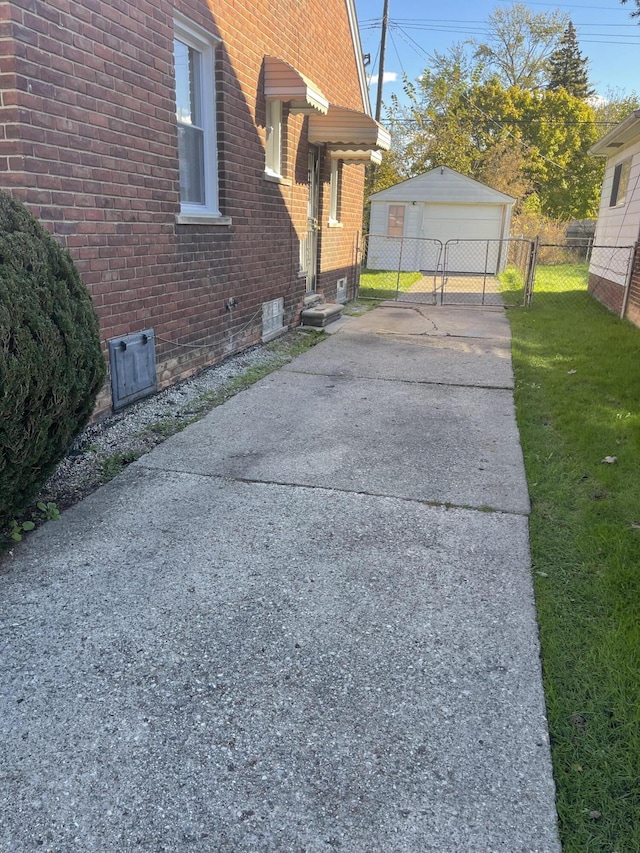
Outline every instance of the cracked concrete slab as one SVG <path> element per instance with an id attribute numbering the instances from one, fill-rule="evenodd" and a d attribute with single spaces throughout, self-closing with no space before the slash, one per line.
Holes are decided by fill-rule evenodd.
<path id="1" fill-rule="evenodd" d="M 497 389 L 465 388 L 365 379 L 347 379 L 281 371 L 262 380 L 207 415 L 203 420 L 165 442 L 137 464 L 186 472 L 214 474 L 223 477 L 330 488 L 523 513 L 530 509 L 511 391 Z"/>
<path id="2" fill-rule="evenodd" d="M 480 338 L 435 336 L 427 333 L 412 335 L 378 335 L 353 329 L 351 325 L 342 329 L 330 346 L 321 346 L 303 354 L 284 369 L 291 372 L 303 372 L 332 375 L 348 378 L 373 378 L 423 383 L 432 383 L 513 389 L 510 346 L 506 341 L 485 340 Z"/>
<path id="3" fill-rule="evenodd" d="M 491 372 L 503 344 L 504 313 L 391 314 L 382 308 L 353 322 L 290 367 L 262 380 L 144 457 L 105 487 L 26 539 L 0 573 L 0 851 L 58 853 L 172 851 L 235 853 L 344 850 L 350 853 L 516 853 L 560 853 L 528 550 L 527 491 L 510 389 L 482 386 L 481 365 Z M 424 382 L 418 376 L 455 377 L 446 360 L 463 362 L 470 351 L 447 344 L 452 329 L 478 349 L 465 368 L 479 385 Z M 437 323 L 445 335 L 435 346 L 422 344 L 424 330 Z M 347 355 L 352 359 L 349 375 L 326 374 Z M 372 377 L 362 347 L 371 349 Z"/>
<path id="4" fill-rule="evenodd" d="M 3 637 L 0 757 L 3 770 L 0 848 L 13 851 L 178 850 L 243 852 L 348 850 L 354 853 L 423 853 L 433 851 L 558 853 L 530 579 L 526 518 L 431 507 L 398 499 L 265 484 L 230 483 L 215 477 L 137 468 L 130 470 L 25 542 L 2 584 Z"/>
<path id="5" fill-rule="evenodd" d="M 348 327 L 350 333 L 361 331 L 384 335 L 422 335 L 468 337 L 506 342 L 510 342 L 510 328 L 504 309 L 500 307 L 433 306 L 412 304 L 399 304 L 395 302 L 385 302 L 374 311 L 369 312 L 357 318 Z"/>

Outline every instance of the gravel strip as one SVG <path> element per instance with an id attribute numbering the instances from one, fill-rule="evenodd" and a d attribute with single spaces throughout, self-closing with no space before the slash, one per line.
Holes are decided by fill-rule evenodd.
<path id="1" fill-rule="evenodd" d="M 61 511 L 73 505 L 117 474 L 127 465 L 179 430 L 198 419 L 244 386 L 242 380 L 251 373 L 257 378 L 288 363 L 308 343 L 317 341 L 321 336 L 318 332 L 298 328 L 288 332 L 272 344 L 254 346 L 215 365 L 180 383 L 129 406 L 124 410 L 88 426 L 75 442 L 37 498 L 38 502 L 54 502 Z"/>

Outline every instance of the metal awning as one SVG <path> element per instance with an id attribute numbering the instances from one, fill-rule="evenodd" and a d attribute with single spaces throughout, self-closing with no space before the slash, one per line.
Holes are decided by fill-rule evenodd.
<path id="1" fill-rule="evenodd" d="M 353 163 L 372 163 L 378 166 L 382 161 L 382 152 L 378 150 L 353 148 L 346 148 L 342 146 L 328 146 L 331 159 L 337 160 L 341 160 Z"/>
<path id="2" fill-rule="evenodd" d="M 314 115 L 326 115 L 329 108 L 329 103 L 317 86 L 288 63 L 281 59 L 271 56 L 264 56 L 264 93 L 266 98 L 270 100 L 280 100 L 289 104 L 290 112 Z"/>
<path id="3" fill-rule="evenodd" d="M 390 133 L 370 116 L 361 112 L 331 104 L 326 115 L 311 115 L 309 119 L 309 142 L 313 144 L 326 144 L 336 149 L 355 152 L 388 150 L 390 146 Z"/>

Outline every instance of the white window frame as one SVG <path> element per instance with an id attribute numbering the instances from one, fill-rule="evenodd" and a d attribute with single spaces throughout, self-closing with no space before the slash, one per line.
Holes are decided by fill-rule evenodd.
<path id="1" fill-rule="evenodd" d="M 609 205 L 610 208 L 623 206 L 626 202 L 626 198 L 627 194 L 632 162 L 632 157 L 628 157 L 615 165 L 612 178 L 612 187 Z"/>
<path id="2" fill-rule="evenodd" d="M 283 104 L 281 100 L 267 100 L 266 105 L 266 137 L 265 160 L 265 174 L 270 177 L 279 178 L 283 178 L 282 163 L 283 165 L 282 148 L 282 142 Z"/>
<path id="3" fill-rule="evenodd" d="M 329 199 L 329 226 L 337 226 L 341 224 L 340 217 L 340 200 L 342 177 L 342 162 L 336 159 L 331 159 L 331 165 Z"/>
<path id="4" fill-rule="evenodd" d="M 201 56 L 200 69 L 200 83 L 202 122 L 204 141 L 204 189 L 205 203 L 181 202 L 180 214 L 176 221 L 184 223 L 218 220 L 223 224 L 228 224 L 230 220 L 222 216 L 219 209 L 218 184 L 218 167 L 216 121 L 215 51 L 220 42 L 217 38 L 181 16 L 174 18 L 174 38 L 198 52 Z"/>

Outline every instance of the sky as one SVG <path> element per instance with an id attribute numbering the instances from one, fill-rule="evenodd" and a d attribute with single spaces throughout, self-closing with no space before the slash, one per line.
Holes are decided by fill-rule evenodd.
<path id="1" fill-rule="evenodd" d="M 389 0 L 389 26 L 386 48 L 383 105 L 394 92 L 402 99 L 402 77 L 405 72 L 410 79 L 415 79 L 429 63 L 429 55 L 434 49 L 442 53 L 451 45 L 471 38 L 480 39 L 486 30 L 487 16 L 498 6 L 512 6 L 511 2 L 495 0 L 454 0 L 449 4 L 409 0 Z M 617 0 L 596 0 L 594 5 L 571 3 L 546 3 L 526 2 L 533 12 L 549 12 L 558 9 L 570 15 L 576 28 L 582 56 L 588 57 L 590 82 L 597 94 L 603 95 L 608 87 L 619 88 L 629 94 L 634 90 L 640 94 L 640 26 L 637 19 L 630 18 L 630 11 L 636 8 L 632 0 L 624 6 Z M 371 107 L 375 109 L 379 63 L 380 27 L 383 10 L 383 0 L 355 0 L 360 30 L 363 53 L 372 56 L 367 70 L 373 77 L 370 91 Z"/>

